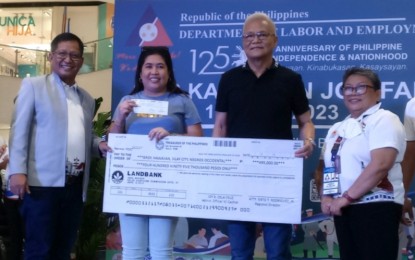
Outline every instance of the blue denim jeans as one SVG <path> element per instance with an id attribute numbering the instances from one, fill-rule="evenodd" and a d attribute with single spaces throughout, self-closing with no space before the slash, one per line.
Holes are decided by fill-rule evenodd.
<path id="1" fill-rule="evenodd" d="M 178 218 L 172 217 L 150 216 L 143 215 L 123 214 L 119 214 L 122 240 L 123 246 L 122 259 L 127 260 L 135 259 L 136 260 L 143 260 L 149 251 L 152 260 L 168 260 L 173 259 L 173 237 Z"/>
<path id="2" fill-rule="evenodd" d="M 262 223 L 262 227 L 265 246 L 266 254 L 268 260 L 291 260 L 292 256 L 291 255 L 290 246 L 292 231 L 292 227 L 290 224 L 268 223 Z M 233 221 L 228 223 L 228 230 L 231 246 L 232 260 L 252 260 L 254 255 L 256 236 L 256 222 L 249 222 Z"/>
<path id="3" fill-rule="evenodd" d="M 25 227 L 25 239 L 24 260 L 69 260 L 72 249 L 77 237 L 77 233 L 81 218 L 83 206 L 82 195 L 82 183 L 78 183 L 70 186 L 60 187 L 30 187 L 31 194 L 26 194 L 22 202 L 21 211 Z"/>

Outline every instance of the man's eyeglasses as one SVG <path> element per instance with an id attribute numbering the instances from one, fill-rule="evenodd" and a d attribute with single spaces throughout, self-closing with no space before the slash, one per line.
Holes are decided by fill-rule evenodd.
<path id="1" fill-rule="evenodd" d="M 58 59 L 62 59 L 62 60 L 69 56 L 71 60 L 76 61 L 80 61 L 82 59 L 82 55 L 79 53 L 69 53 L 65 51 L 60 51 L 56 52 L 52 52 Z"/>
<path id="2" fill-rule="evenodd" d="M 252 41 L 256 38 L 254 37 L 258 37 L 258 39 L 262 41 L 263 40 L 267 39 L 270 35 L 276 35 L 274 34 L 263 32 L 258 32 L 254 33 L 252 32 L 248 32 L 250 33 L 243 34 L 243 39 L 247 41 Z"/>
<path id="3" fill-rule="evenodd" d="M 348 85 L 341 87 L 341 92 L 342 90 L 343 95 L 351 95 L 353 94 L 358 95 L 362 95 L 366 93 L 368 88 L 373 88 L 374 90 L 374 87 L 369 85 L 361 84 L 363 85 L 350 86 Z"/>

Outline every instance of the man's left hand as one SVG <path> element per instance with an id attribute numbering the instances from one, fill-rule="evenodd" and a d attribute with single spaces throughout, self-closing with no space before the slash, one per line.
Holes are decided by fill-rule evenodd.
<path id="1" fill-rule="evenodd" d="M 103 141 L 99 143 L 99 148 L 100 152 L 103 157 L 106 157 L 107 153 L 108 152 L 112 152 L 112 151 L 111 147 L 109 147 L 106 141 Z"/>
<path id="2" fill-rule="evenodd" d="M 309 141 L 305 141 L 305 143 L 303 147 L 299 149 L 295 152 L 295 157 L 302 157 L 306 159 L 311 156 L 312 153 L 314 149 L 314 145 L 310 142 Z"/>

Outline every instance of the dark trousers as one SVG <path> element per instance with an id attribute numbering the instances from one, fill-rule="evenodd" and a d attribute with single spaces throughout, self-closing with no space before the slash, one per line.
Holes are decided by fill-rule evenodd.
<path id="1" fill-rule="evenodd" d="M 268 223 L 262 223 L 262 227 L 267 260 L 291 260 L 291 254 L 290 247 L 292 231 L 292 227 L 291 224 Z M 229 221 L 228 226 L 228 230 L 231 246 L 232 260 L 252 260 L 254 253 L 256 237 L 256 222 Z"/>
<path id="2" fill-rule="evenodd" d="M 66 260 L 70 259 L 70 254 L 77 237 L 77 231 L 80 223 L 83 205 L 82 196 L 82 181 L 63 187 L 30 187 L 31 194 L 25 194 L 21 210 L 22 215 L 25 225 L 25 247 L 24 260 Z"/>
<path id="3" fill-rule="evenodd" d="M 392 202 L 376 202 L 372 203 L 352 205 L 343 209 L 342 216 L 338 216 L 334 217 L 335 226 L 339 244 L 340 256 L 342 260 L 396 260 L 399 246 L 399 227 L 402 211 L 402 206 Z"/>
<path id="4" fill-rule="evenodd" d="M 8 226 L 10 231 L 9 240 L 8 246 L 6 248 L 7 260 L 21 260 L 23 255 L 23 247 L 24 229 L 22 220 L 19 212 L 19 208 L 21 204 L 20 200 L 11 199 L 4 197 L 3 199 L 5 208 Z"/>

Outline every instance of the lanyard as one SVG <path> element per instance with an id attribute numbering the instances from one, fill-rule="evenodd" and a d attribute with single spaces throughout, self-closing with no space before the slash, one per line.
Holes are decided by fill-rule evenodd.
<path id="1" fill-rule="evenodd" d="M 341 172 L 340 167 L 340 159 L 338 155 L 337 155 L 340 149 L 341 142 L 344 138 L 340 136 L 338 136 L 331 150 L 331 160 L 332 166 L 330 167 L 326 167 L 324 168 L 323 179 L 323 187 L 322 194 L 324 195 L 328 195 L 330 196 L 340 194 L 340 190 L 339 173 Z"/>
<path id="2" fill-rule="evenodd" d="M 343 138 L 344 137 L 338 136 L 331 150 L 331 159 L 332 165 L 334 165 L 336 160 L 336 157 L 340 149 L 341 142 Z"/>

